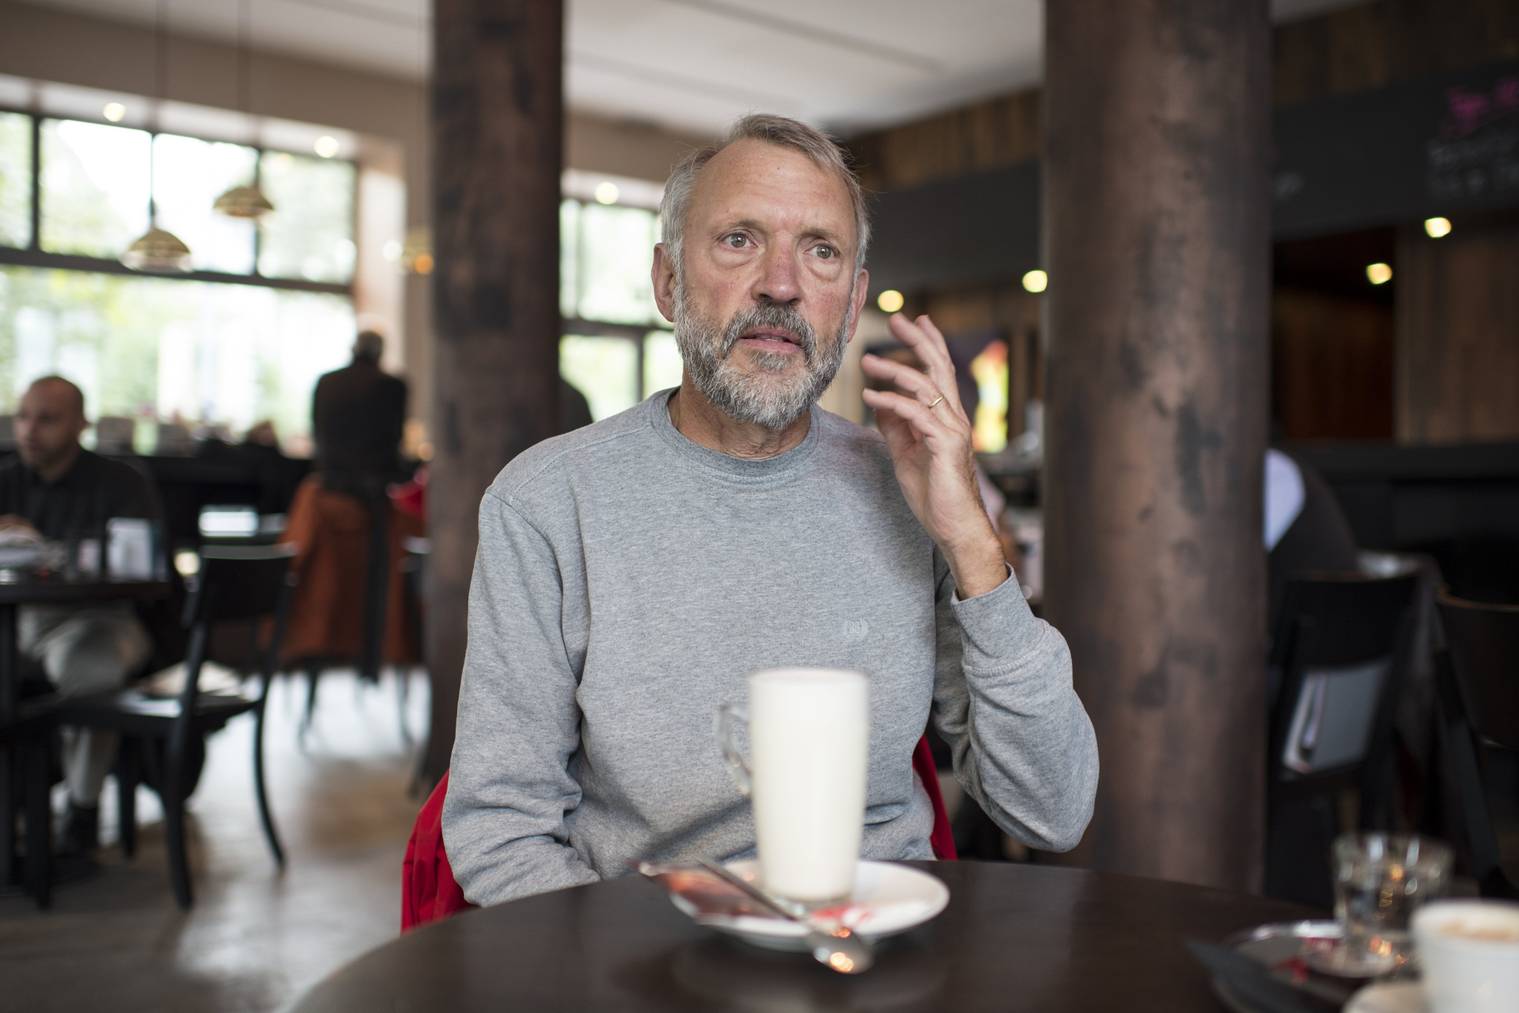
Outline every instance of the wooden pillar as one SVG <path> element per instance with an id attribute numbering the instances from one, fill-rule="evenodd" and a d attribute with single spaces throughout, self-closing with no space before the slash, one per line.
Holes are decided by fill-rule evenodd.
<path id="1" fill-rule="evenodd" d="M 1096 816 L 1073 861 L 1102 869 L 1236 888 L 1259 889 L 1262 871 L 1266 709 L 1264 687 L 1264 570 L 1261 493 L 1268 393 L 1269 31 L 1267 0 L 1050 0 L 1045 9 L 1044 238 L 1048 270 L 1045 481 L 1046 615 L 1065 635 L 1073 652 L 1077 688 L 1096 725 L 1102 768 Z"/>
<path id="2" fill-rule="evenodd" d="M 421 774 L 432 781 L 446 769 L 452 747 L 460 676 L 466 643 L 466 608 L 477 537 L 477 514 L 482 493 L 511 457 L 557 431 L 559 207 L 563 124 L 563 5 L 561 0 L 433 0 L 432 110 L 434 279 L 433 456 L 428 494 L 428 525 L 432 548 L 426 578 L 426 654 L 432 680 L 432 720 Z"/>

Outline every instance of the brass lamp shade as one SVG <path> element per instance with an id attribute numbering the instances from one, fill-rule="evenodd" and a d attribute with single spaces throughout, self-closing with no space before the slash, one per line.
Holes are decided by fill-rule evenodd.
<path id="1" fill-rule="evenodd" d="M 216 199 L 213 205 L 213 211 L 235 218 L 255 220 L 274 210 L 272 203 L 258 187 L 250 185 L 239 185 L 231 188 Z"/>
<path id="2" fill-rule="evenodd" d="M 124 265 L 135 270 L 159 272 L 181 272 L 191 270 L 191 253 L 186 244 L 170 232 L 154 226 L 131 244 L 120 260 Z"/>

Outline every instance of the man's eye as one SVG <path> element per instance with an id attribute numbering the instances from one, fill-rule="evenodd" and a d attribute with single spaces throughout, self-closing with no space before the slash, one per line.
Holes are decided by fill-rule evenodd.
<path id="1" fill-rule="evenodd" d="M 749 242 L 748 236 L 742 233 L 732 233 L 723 237 L 722 243 L 732 249 L 743 249 Z"/>
<path id="2" fill-rule="evenodd" d="M 825 260 L 831 260 L 837 258 L 839 255 L 838 249 L 829 244 L 825 243 L 820 243 L 813 250 L 819 258 Z"/>

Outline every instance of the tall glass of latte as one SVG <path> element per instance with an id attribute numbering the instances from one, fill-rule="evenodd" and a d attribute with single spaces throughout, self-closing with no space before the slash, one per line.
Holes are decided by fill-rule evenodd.
<path id="1" fill-rule="evenodd" d="M 859 672 L 818 668 L 788 668 L 759 671 L 748 677 L 750 759 L 744 760 L 736 735 L 745 718 L 744 712 L 732 706 L 721 709 L 720 730 L 724 750 L 740 786 L 752 796 L 761 881 L 769 892 L 812 907 L 847 899 L 853 885 L 863 826 L 869 729 L 867 679 Z"/>

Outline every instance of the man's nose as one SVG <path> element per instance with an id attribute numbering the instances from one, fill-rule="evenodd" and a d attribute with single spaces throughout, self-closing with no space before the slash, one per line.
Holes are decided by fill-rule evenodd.
<path id="1" fill-rule="evenodd" d="M 767 251 L 762 266 L 762 270 L 755 287 L 754 294 L 757 300 L 787 304 L 795 302 L 800 298 L 799 269 L 793 251 L 777 247 Z"/>

